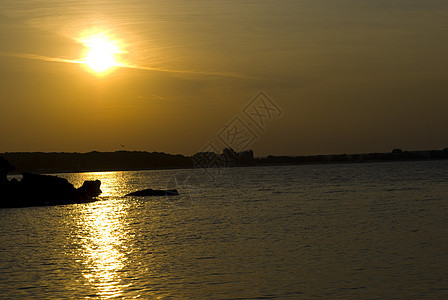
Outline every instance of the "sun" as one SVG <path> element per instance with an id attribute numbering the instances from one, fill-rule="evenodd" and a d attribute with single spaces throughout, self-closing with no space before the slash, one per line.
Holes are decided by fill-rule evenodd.
<path id="1" fill-rule="evenodd" d="M 118 41 L 114 41 L 107 35 L 103 33 L 95 33 L 97 34 L 92 34 L 85 37 L 80 40 L 87 48 L 87 52 L 85 57 L 82 61 L 82 63 L 89 67 L 94 73 L 102 74 L 112 70 L 112 69 L 121 65 L 118 60 L 118 55 L 123 52 L 120 48 Z"/>

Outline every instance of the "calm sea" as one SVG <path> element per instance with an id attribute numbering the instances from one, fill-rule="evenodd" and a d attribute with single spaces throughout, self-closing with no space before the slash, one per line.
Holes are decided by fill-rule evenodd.
<path id="1" fill-rule="evenodd" d="M 62 174 L 78 187 L 86 179 L 101 179 L 103 193 L 101 201 L 89 204 L 0 210 L 0 299 L 26 298 L 44 299 L 79 298 L 206 299 L 307 299 L 314 298 L 335 299 L 448 299 L 448 161 L 368 164 L 326 165 L 238 168 L 222 169 L 207 173 L 200 169 Z M 123 194 L 140 189 L 177 187 L 182 195 L 173 197 L 123 198 Z"/>

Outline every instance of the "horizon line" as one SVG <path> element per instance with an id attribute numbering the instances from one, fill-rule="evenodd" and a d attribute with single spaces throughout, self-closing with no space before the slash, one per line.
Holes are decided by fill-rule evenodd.
<path id="1" fill-rule="evenodd" d="M 191 157 L 199 153 L 205 153 L 203 152 L 197 152 L 193 154 L 189 155 L 179 153 L 175 154 L 170 153 L 161 151 L 137 150 L 124 150 L 106 151 L 93 150 L 85 152 L 76 152 L 56 151 L 52 151 L 48 152 L 44 151 L 12 151 L 0 152 L 0 156 L 3 154 L 79 154 L 102 153 L 100 154 L 121 152 L 134 153 L 138 152 L 141 153 L 150 153 L 148 154 L 156 153 L 165 154 L 174 156 L 179 155 L 186 157 Z M 256 158 L 260 158 L 272 156 L 277 157 L 287 157 L 320 156 L 343 155 L 351 155 L 374 154 L 386 154 L 391 153 L 395 150 L 400 150 L 404 152 L 417 152 L 440 151 L 448 151 L 448 147 L 440 149 L 428 149 L 412 150 L 408 150 L 400 148 L 394 148 L 393 150 L 386 152 L 378 152 L 380 151 L 368 152 L 333 153 L 323 154 L 303 154 L 299 155 L 295 154 L 294 155 L 282 154 L 268 154 L 264 156 L 256 156 Z M 252 149 L 247 149 L 236 153 L 248 151 L 253 151 Z M 219 154 L 219 153 L 213 152 Z"/>

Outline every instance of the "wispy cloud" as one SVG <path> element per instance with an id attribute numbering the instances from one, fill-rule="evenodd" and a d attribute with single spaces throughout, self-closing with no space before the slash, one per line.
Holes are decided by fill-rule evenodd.
<path id="1" fill-rule="evenodd" d="M 212 72 L 204 71 L 186 70 L 172 69 L 160 68 L 143 66 L 133 65 L 126 65 L 125 64 L 118 66 L 121 67 L 141 70 L 154 71 L 162 72 L 186 74 L 199 75 L 221 76 L 224 77 L 243 78 L 250 79 L 255 79 L 255 77 L 248 76 L 235 73 L 223 72 Z"/>
<path id="2" fill-rule="evenodd" d="M 221 77 L 242 78 L 249 79 L 255 79 L 255 77 L 248 76 L 235 73 L 223 72 L 214 72 L 202 71 L 188 70 L 172 69 L 143 66 L 122 63 L 115 66 L 116 67 L 133 69 L 160 72 L 174 73 L 196 75 L 218 76 Z M 77 64 L 85 64 L 85 61 L 82 59 L 67 59 L 40 55 L 28 53 L 22 53 L 0 52 L 0 56 L 14 57 L 35 60 L 50 62 L 68 63 Z"/>
<path id="3" fill-rule="evenodd" d="M 4 52 L 0 52 L 0 56 L 14 57 L 28 59 L 44 61 L 50 62 L 71 63 L 72 63 L 80 64 L 84 62 L 80 60 L 74 60 L 59 58 L 50 57 L 41 55 L 26 53 L 18 53 Z"/>

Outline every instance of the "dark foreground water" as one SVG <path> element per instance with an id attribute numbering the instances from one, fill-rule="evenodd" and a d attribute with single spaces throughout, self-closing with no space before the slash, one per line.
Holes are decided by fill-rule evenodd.
<path id="1" fill-rule="evenodd" d="M 448 298 L 448 162 L 427 162 L 305 166 L 243 168 L 226 169 L 213 173 L 214 181 L 201 170 L 183 170 L 62 174 L 78 187 L 85 179 L 101 179 L 104 193 L 101 201 L 95 203 L 54 207 L 42 207 L 0 210 L 0 298 L 33 298 L 37 299 L 70 298 L 214 299 L 303 299 L 316 298 L 335 299 L 439 299 Z M 176 187 L 180 188 L 181 197 L 121 198 L 128 192 L 145 188 Z"/>

